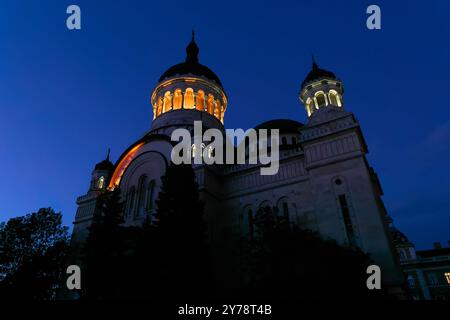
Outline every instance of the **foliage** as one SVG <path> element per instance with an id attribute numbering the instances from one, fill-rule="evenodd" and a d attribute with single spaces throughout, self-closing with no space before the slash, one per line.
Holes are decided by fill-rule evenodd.
<path id="1" fill-rule="evenodd" d="M 122 214 L 123 204 L 120 198 L 120 189 L 117 188 L 112 191 L 107 191 L 99 195 L 92 223 L 89 228 L 89 233 L 85 243 L 82 255 L 83 272 L 82 283 L 82 297 L 90 299 L 104 299 L 116 297 L 120 295 L 118 283 L 116 277 L 122 273 L 120 267 L 123 262 L 123 256 L 122 229 L 121 225 L 123 222 Z"/>
<path id="2" fill-rule="evenodd" d="M 241 291 L 246 296 L 264 298 L 339 299 L 349 299 L 380 298 L 384 297 L 384 292 L 369 291 L 366 286 L 367 275 L 366 268 L 373 263 L 370 258 L 359 249 L 341 246 L 332 240 L 324 240 L 315 232 L 298 228 L 279 215 L 276 208 L 264 207 L 258 210 L 255 216 L 254 223 L 255 229 L 253 237 L 243 239 L 241 244 L 243 248 L 241 259 L 243 263 L 242 273 L 245 283 L 245 290 Z"/>
<path id="3" fill-rule="evenodd" d="M 153 283 L 157 283 L 161 296 L 200 296 L 205 295 L 211 283 L 211 270 L 210 255 L 206 237 L 206 227 L 203 214 L 203 203 L 200 199 L 198 186 L 194 171 L 190 165 L 172 165 L 167 168 L 165 175 L 162 179 L 162 186 L 157 201 L 157 209 L 153 226 L 147 226 L 144 230 L 144 236 L 147 235 L 147 245 L 141 246 L 147 248 L 147 253 L 152 252 Z"/>
<path id="4" fill-rule="evenodd" d="M 0 295 L 9 298 L 32 299 L 41 299 L 46 300 L 55 298 L 56 292 L 61 282 L 64 271 L 64 264 L 68 249 L 68 228 L 62 225 L 62 213 L 56 213 L 50 208 L 42 208 L 35 212 L 24 216 L 13 218 L 6 223 L 0 224 L 0 281 Z"/>

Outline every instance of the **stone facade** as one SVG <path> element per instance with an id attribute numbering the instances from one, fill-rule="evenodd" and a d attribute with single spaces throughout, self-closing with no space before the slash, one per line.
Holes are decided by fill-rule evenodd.
<path id="1" fill-rule="evenodd" d="M 260 206 L 273 205 L 293 223 L 319 232 L 323 237 L 335 239 L 342 244 L 355 245 L 371 255 L 375 262 L 381 266 L 384 285 L 396 287 L 404 281 L 389 231 L 387 214 L 381 198 L 382 192 L 378 178 L 366 159 L 367 148 L 359 123 L 354 115 L 343 108 L 343 87 L 333 74 L 322 70 L 314 63 L 313 69 L 302 86 L 300 100 L 307 96 L 309 103 L 305 105 L 309 118 L 305 125 L 293 120 L 274 120 L 261 124 L 257 128 L 280 129 L 280 166 L 277 175 L 260 175 L 260 165 L 194 165 L 202 199 L 205 203 L 205 210 L 211 241 L 219 251 L 237 236 L 251 232 L 251 219 Z M 77 199 L 78 209 L 75 217 L 73 237 L 75 242 L 82 242 L 95 210 L 99 179 L 104 179 L 103 189 L 119 186 L 125 202 L 124 216 L 126 225 L 140 225 L 145 217 L 155 212 L 155 203 L 166 167 L 170 162 L 170 156 L 173 145 L 169 137 L 175 128 L 185 128 L 192 130 L 194 120 L 202 121 L 204 128 L 216 128 L 223 131 L 224 107 L 226 97 L 220 83 L 196 71 L 204 69 L 197 68 L 187 75 L 175 73 L 167 75 L 157 86 L 158 96 L 164 97 L 161 87 L 161 82 L 179 83 L 185 76 L 196 83 L 194 93 L 200 90 L 208 92 L 215 87 L 221 93 L 221 115 L 196 108 L 195 102 L 187 109 L 161 110 L 154 118 L 151 131 L 129 147 L 109 170 L 94 170 L 90 189 L 87 194 Z M 339 96 L 325 98 L 319 97 L 325 91 Z M 183 71 L 194 62 L 186 61 Z"/>

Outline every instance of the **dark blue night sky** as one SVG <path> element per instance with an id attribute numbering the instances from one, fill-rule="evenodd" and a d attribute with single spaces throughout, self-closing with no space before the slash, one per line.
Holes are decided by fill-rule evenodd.
<path id="1" fill-rule="evenodd" d="M 0 221 L 48 206 L 63 212 L 66 224 L 71 224 L 76 208 L 75 199 L 86 192 L 94 165 L 105 157 L 107 148 L 111 147 L 113 160 L 149 129 L 152 117 L 150 94 L 160 75 L 170 66 L 183 60 L 192 29 L 196 30 L 201 62 L 217 72 L 229 97 L 229 106 L 224 120 L 227 128 L 248 128 L 273 118 L 291 118 L 305 123 L 307 115 L 297 97 L 300 84 L 309 70 L 313 53 L 320 66 L 335 72 L 344 83 L 346 109 L 355 113 L 361 124 L 370 151 L 368 158 L 378 173 L 385 193 L 385 204 L 395 223 L 420 248 L 430 247 L 433 241 L 450 241 L 450 36 L 450 2 L 444 0 L 412 1 L 282 1 L 245 3 L 241 1 L 68 1 L 24 1 L 2 0 L 0 4 L 0 164 L 2 171 L 0 186 Z M 369 31 L 366 27 L 366 7 L 376 3 L 382 8 L 382 31 Z M 80 5 L 82 13 L 82 31 L 69 31 L 66 27 L 66 7 L 71 4 Z"/>

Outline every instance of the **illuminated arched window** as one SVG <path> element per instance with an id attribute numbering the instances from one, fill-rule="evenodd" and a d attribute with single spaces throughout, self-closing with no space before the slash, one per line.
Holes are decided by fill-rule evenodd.
<path id="1" fill-rule="evenodd" d="M 183 98 L 181 89 L 176 89 L 174 93 L 173 104 L 173 109 L 176 110 L 181 109 L 182 104 L 182 100 Z"/>
<path id="2" fill-rule="evenodd" d="M 212 115 L 213 115 L 214 105 L 214 96 L 211 94 L 209 94 L 207 100 L 207 112 Z"/>
<path id="3" fill-rule="evenodd" d="M 330 104 L 337 106 L 341 106 L 339 99 L 339 96 L 337 92 L 333 90 L 330 90 L 329 94 Z"/>
<path id="4" fill-rule="evenodd" d="M 159 116 L 163 111 L 163 99 L 161 98 L 159 98 L 157 104 L 157 109 L 156 116 Z"/>
<path id="5" fill-rule="evenodd" d="M 309 97 L 306 101 L 306 107 L 308 115 L 309 117 L 314 111 L 314 101 L 310 98 Z"/>
<path id="6" fill-rule="evenodd" d="M 221 112 L 220 120 L 223 124 L 224 117 L 224 114 L 225 110 L 223 106 L 222 105 Z"/>
<path id="7" fill-rule="evenodd" d="M 316 93 L 315 97 L 317 102 L 317 105 L 319 108 L 323 106 L 326 106 L 326 99 L 325 94 L 321 91 L 317 93 Z"/>
<path id="8" fill-rule="evenodd" d="M 187 88 L 185 92 L 184 99 L 184 103 L 183 108 L 186 109 L 193 109 L 194 107 L 194 96 L 193 89 L 191 88 Z"/>
<path id="9" fill-rule="evenodd" d="M 215 151 L 210 144 L 207 148 L 207 157 L 209 158 L 213 158 L 211 157 L 215 156 Z M 202 149 L 206 148 L 205 147 L 204 143 L 203 145 L 202 143 Z M 204 154 L 204 151 L 203 152 Z"/>
<path id="10" fill-rule="evenodd" d="M 205 95 L 204 91 L 200 90 L 199 90 L 196 96 L 196 109 L 200 111 L 205 111 Z"/>
<path id="11" fill-rule="evenodd" d="M 103 189 L 105 179 L 102 175 L 98 180 L 98 184 L 97 185 L 98 189 Z"/>
<path id="12" fill-rule="evenodd" d="M 159 98 L 158 101 L 154 104 L 153 105 L 153 119 L 155 119 L 157 115 L 158 105 Z"/>
<path id="13" fill-rule="evenodd" d="M 167 91 L 164 96 L 163 105 L 163 112 L 167 112 L 167 111 L 171 110 L 172 106 L 172 97 L 170 91 Z M 159 112 L 158 115 L 160 114 Z"/>
<path id="14" fill-rule="evenodd" d="M 196 149 L 196 145 L 194 144 L 192 144 L 191 149 L 191 157 L 193 158 L 195 157 Z"/>
<path id="15" fill-rule="evenodd" d="M 216 118 L 220 120 L 221 114 L 221 105 L 220 100 L 217 100 L 215 104 L 214 115 Z"/>

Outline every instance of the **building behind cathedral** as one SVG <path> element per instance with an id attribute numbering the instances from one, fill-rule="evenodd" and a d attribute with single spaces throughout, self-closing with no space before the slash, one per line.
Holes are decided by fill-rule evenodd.
<path id="1" fill-rule="evenodd" d="M 253 232 L 252 221 L 258 208 L 266 206 L 276 207 L 290 222 L 318 232 L 325 238 L 331 238 L 343 245 L 357 246 L 369 254 L 381 268 L 383 285 L 394 288 L 401 286 L 404 280 L 390 231 L 389 224 L 390 220 L 382 200 L 383 192 L 376 173 L 367 160 L 368 149 L 358 120 L 344 102 L 344 85 L 335 74 L 321 68 L 315 62 L 300 87 L 299 98 L 308 116 L 305 124 L 293 119 L 275 119 L 259 124 L 255 129 L 280 129 L 280 151 L 279 170 L 276 175 L 261 175 L 259 164 L 223 165 L 194 165 L 201 196 L 205 204 L 205 213 L 211 242 L 218 248 L 226 246 L 230 239 Z M 113 165 L 109 158 L 95 165 L 88 192 L 77 199 L 78 208 L 74 222 L 73 241 L 81 243 L 85 238 L 95 210 L 98 195 L 104 190 L 120 187 L 125 206 L 123 213 L 126 225 L 138 225 L 155 213 L 155 201 L 161 185 L 161 179 L 169 163 L 172 148 L 171 133 L 178 128 L 185 128 L 193 132 L 193 121 L 202 121 L 203 129 L 214 128 L 223 131 L 228 102 L 224 88 L 218 76 L 207 67 L 199 63 L 198 56 L 199 50 L 193 38 L 186 49 L 187 56 L 184 62 L 174 65 L 162 74 L 151 96 L 153 119 L 150 130 L 141 138 L 130 145 Z"/>

